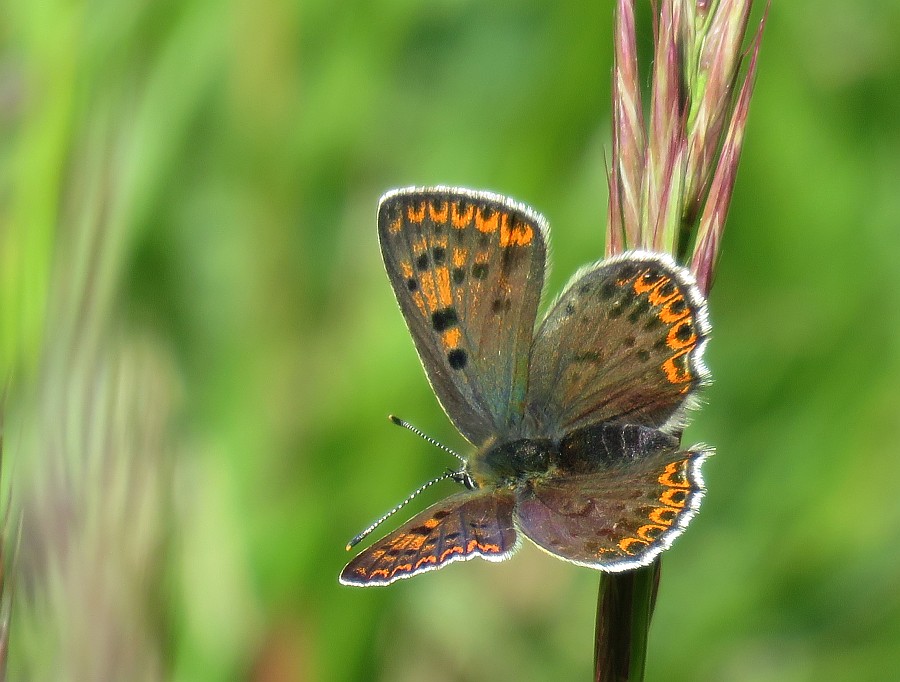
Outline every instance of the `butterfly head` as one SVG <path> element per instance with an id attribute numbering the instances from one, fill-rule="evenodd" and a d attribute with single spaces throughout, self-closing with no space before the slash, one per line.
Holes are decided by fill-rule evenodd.
<path id="1" fill-rule="evenodd" d="M 473 478 L 468 469 L 468 464 L 462 469 L 451 473 L 449 477 L 452 480 L 464 486 L 469 490 L 473 490 L 480 487 Z"/>

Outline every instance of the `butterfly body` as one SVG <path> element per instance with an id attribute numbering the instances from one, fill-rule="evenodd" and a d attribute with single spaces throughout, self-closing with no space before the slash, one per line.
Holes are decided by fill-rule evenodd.
<path id="1" fill-rule="evenodd" d="M 662 253 L 630 252 L 579 271 L 538 325 L 534 326 L 543 286 L 548 230 L 545 220 L 529 208 L 498 195 L 449 187 L 399 189 L 382 197 L 377 221 L 386 270 L 432 387 L 451 420 L 476 449 L 457 479 L 469 488 L 429 508 L 351 560 L 340 576 L 343 584 L 380 585 L 476 556 L 497 562 L 513 554 L 523 534 L 549 553 L 578 564 L 609 571 L 627 570 L 649 563 L 680 534 L 698 507 L 704 489 L 699 466 L 712 450 L 699 446 L 681 451 L 676 436 L 708 375 L 701 358 L 709 332 L 706 305 L 690 274 Z"/>

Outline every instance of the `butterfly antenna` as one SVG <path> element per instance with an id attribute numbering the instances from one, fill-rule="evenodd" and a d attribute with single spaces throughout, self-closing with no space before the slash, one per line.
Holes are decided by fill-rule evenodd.
<path id="1" fill-rule="evenodd" d="M 412 432 L 431 444 L 455 457 L 465 465 L 466 459 L 453 450 L 437 441 L 406 421 L 394 415 L 389 415 L 390 421 L 397 425 L 402 427 Z"/>
<path id="2" fill-rule="evenodd" d="M 373 523 L 347 543 L 346 548 L 348 551 L 361 541 L 391 516 L 399 511 L 413 500 L 417 496 L 425 490 L 435 484 L 444 480 L 452 478 L 456 481 L 460 476 L 459 472 L 449 471 L 444 474 L 436 478 L 425 483 L 417 489 L 404 500 Z"/>

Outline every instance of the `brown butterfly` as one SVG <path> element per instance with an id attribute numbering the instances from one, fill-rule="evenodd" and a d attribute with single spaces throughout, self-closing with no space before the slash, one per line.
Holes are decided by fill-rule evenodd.
<path id="1" fill-rule="evenodd" d="M 647 565 L 680 535 L 698 508 L 704 491 L 700 465 L 713 449 L 700 445 L 681 451 L 677 436 L 709 375 L 702 358 L 710 330 L 705 301 L 690 272 L 664 254 L 632 251 L 581 269 L 535 328 L 545 272 L 548 230 L 545 218 L 525 206 L 496 194 L 435 186 L 391 191 L 380 200 L 377 228 L 386 270 L 431 385 L 450 419 L 476 450 L 460 470 L 435 480 L 451 478 L 467 488 L 430 507 L 356 556 L 343 570 L 339 581 L 352 586 L 382 585 L 476 556 L 499 562 L 515 552 L 523 535 L 551 554 L 574 563 L 606 571 L 623 571 Z M 352 541 L 366 536 L 380 521 Z"/>

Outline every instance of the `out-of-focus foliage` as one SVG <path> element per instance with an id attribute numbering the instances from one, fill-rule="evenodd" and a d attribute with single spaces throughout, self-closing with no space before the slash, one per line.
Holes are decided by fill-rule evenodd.
<path id="1" fill-rule="evenodd" d="M 451 464 L 443 454 L 387 424 L 393 411 L 455 448 L 465 448 L 432 397 L 381 267 L 373 222 L 377 197 L 395 185 L 446 183 L 493 189 L 531 203 L 552 222 L 554 268 L 547 293 L 556 293 L 576 267 L 603 255 L 612 43 L 612 4 L 288 0 L 61 2 L 5 1 L 0 40 L 0 360 L 11 387 L 7 400 L 5 476 L 22 506 L 52 504 L 59 524 L 22 525 L 32 542 L 79 541 L 84 526 L 110 533 L 85 560 L 104 567 L 126 533 L 151 535 L 130 547 L 121 589 L 144 590 L 123 603 L 148 605 L 136 614 L 165 676 L 187 680 L 533 680 L 586 678 L 590 674 L 597 575 L 526 548 L 506 564 L 467 563 L 383 589 L 357 590 L 337 585 L 346 540 L 427 477 Z M 715 444 L 719 453 L 705 466 L 709 492 L 703 511 L 665 559 L 648 655 L 648 680 L 879 680 L 896 667 L 900 624 L 900 507 L 895 490 L 900 471 L 896 432 L 900 391 L 900 6 L 887 0 L 776 2 L 766 28 L 742 161 L 711 302 L 714 332 L 708 358 L 716 381 L 685 439 Z M 32 669 L 49 646 L 77 653 L 94 618 L 129 618 L 129 610 L 73 612 L 55 560 L 52 574 L 20 561 L 11 631 L 10 675 Z M 144 457 L 158 448 L 152 495 L 123 458 L 101 476 L 107 453 Z M 151 424 L 128 445 L 100 437 L 122 424 Z M 142 422 L 89 408 L 109 404 L 144 407 Z M 75 502 L 54 497 L 59 475 L 79 493 Z M 649 58 L 649 10 L 638 13 L 646 39 L 638 48 Z M 78 503 L 109 521 L 85 525 Z M 74 556 L 58 545 L 42 546 L 42 557 Z M 123 367 L 92 376 L 84 367 Z M 60 451 L 81 464 L 60 466 Z"/>

